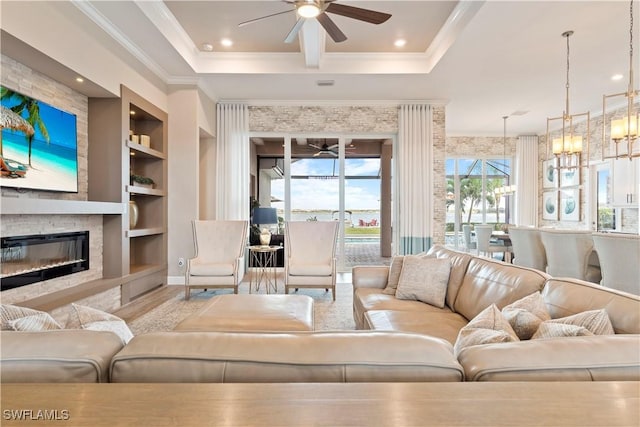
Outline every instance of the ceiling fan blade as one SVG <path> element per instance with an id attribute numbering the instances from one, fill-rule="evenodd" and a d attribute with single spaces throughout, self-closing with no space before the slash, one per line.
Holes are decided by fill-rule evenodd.
<path id="1" fill-rule="evenodd" d="M 239 23 L 237 27 L 240 27 L 253 23 L 269 18 L 275 16 L 295 11 L 295 9 L 291 9 L 289 10 L 272 14 L 253 19 Z"/>
<path id="2" fill-rule="evenodd" d="M 326 9 L 325 12 L 333 13 L 350 18 L 374 24 L 380 24 L 388 20 L 392 16 L 389 14 L 342 4 L 336 3 L 330 3 Z"/>
<path id="3" fill-rule="evenodd" d="M 336 153 L 332 151 L 328 151 L 328 153 L 334 157 L 339 157 L 338 153 Z"/>
<path id="4" fill-rule="evenodd" d="M 330 18 L 327 14 L 323 12 L 319 15 L 316 18 L 334 42 L 339 43 L 348 40 L 346 36 L 337 26 Z"/>
<path id="5" fill-rule="evenodd" d="M 305 18 L 299 18 L 284 40 L 286 44 L 287 43 L 292 43 L 295 39 L 299 32 L 305 22 Z"/>
<path id="6" fill-rule="evenodd" d="M 317 145 L 309 143 L 308 146 L 309 146 L 318 150 L 322 150 L 323 148 Z"/>
<path id="7" fill-rule="evenodd" d="M 326 147 L 330 150 L 334 150 L 332 149 L 339 147 L 339 144 L 337 143 L 335 144 L 334 144 L 330 146 Z"/>

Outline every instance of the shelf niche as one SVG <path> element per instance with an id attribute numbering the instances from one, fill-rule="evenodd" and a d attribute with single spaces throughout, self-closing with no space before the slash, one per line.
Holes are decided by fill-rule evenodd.
<path id="1" fill-rule="evenodd" d="M 105 278 L 122 278 L 122 305 L 155 287 L 165 285 L 167 272 L 167 176 L 168 118 L 166 113 L 123 85 L 120 98 L 90 98 L 89 103 L 89 200 L 117 203 L 127 207 L 132 199 L 138 206 L 138 221 L 135 228 L 129 229 L 129 211 L 126 207 L 121 215 L 104 218 L 104 248 L 103 273 Z M 148 188 L 130 183 L 130 174 L 148 177 L 154 181 L 154 188 Z"/>

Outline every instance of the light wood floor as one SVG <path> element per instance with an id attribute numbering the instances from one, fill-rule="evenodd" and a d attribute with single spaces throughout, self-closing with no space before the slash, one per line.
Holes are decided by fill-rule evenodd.
<path id="1" fill-rule="evenodd" d="M 130 322 L 152 310 L 167 301 L 172 299 L 177 295 L 184 292 L 184 286 L 169 285 L 171 286 L 163 286 L 157 289 L 153 290 L 116 310 L 113 314 L 121 318 L 126 322 Z M 351 283 L 351 273 L 337 273 L 337 283 Z"/>

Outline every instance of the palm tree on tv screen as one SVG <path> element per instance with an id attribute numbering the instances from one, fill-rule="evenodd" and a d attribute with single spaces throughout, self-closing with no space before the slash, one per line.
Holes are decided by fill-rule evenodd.
<path id="1" fill-rule="evenodd" d="M 2 86 L 1 99 L 8 99 L 13 98 L 20 103 L 9 108 L 20 116 L 25 110 L 27 114 L 26 120 L 34 129 L 38 129 L 47 143 L 49 143 L 49 135 L 46 127 L 40 115 L 40 111 L 38 101 L 32 98 L 16 92 Z M 32 144 L 35 133 L 26 136 L 28 144 L 28 163 L 29 167 L 32 167 L 31 161 L 32 153 Z"/>

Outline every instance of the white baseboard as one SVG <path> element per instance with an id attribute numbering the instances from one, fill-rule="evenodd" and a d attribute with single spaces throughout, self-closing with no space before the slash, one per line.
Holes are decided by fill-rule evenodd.
<path id="1" fill-rule="evenodd" d="M 168 276 L 167 279 L 167 284 L 170 285 L 185 285 L 185 277 L 183 276 Z"/>

